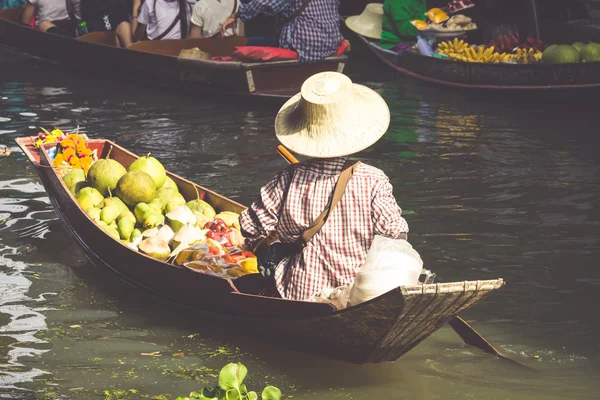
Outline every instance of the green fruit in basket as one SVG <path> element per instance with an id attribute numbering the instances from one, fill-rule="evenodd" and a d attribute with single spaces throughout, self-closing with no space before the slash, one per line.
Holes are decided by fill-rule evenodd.
<path id="1" fill-rule="evenodd" d="M 79 191 L 85 187 L 87 187 L 89 186 L 87 182 L 85 181 L 80 181 L 82 182 L 78 182 L 70 186 L 69 187 L 70 192 L 76 197 L 79 192 Z"/>
<path id="2" fill-rule="evenodd" d="M 118 182 L 115 191 L 117 196 L 128 206 L 133 207 L 139 203 L 149 203 L 154 198 L 156 191 L 153 179 L 147 173 L 140 171 L 130 171 L 121 177 Z"/>
<path id="3" fill-rule="evenodd" d="M 143 224 L 143 228 L 150 229 L 156 227 L 165 223 L 165 218 L 162 214 L 158 213 L 150 213 L 146 218 Z"/>
<path id="4" fill-rule="evenodd" d="M 542 55 L 542 60 L 544 64 L 554 64 L 575 63 L 579 62 L 580 56 L 579 51 L 575 47 L 568 45 L 552 45 L 545 50 Z"/>
<path id="5" fill-rule="evenodd" d="M 576 42 L 571 45 L 578 50 L 580 53 L 581 51 L 585 46 L 585 44 L 580 42 Z"/>
<path id="6" fill-rule="evenodd" d="M 142 236 L 142 232 L 138 229 L 136 227 L 132 232 L 130 236 L 130 241 L 134 242 L 137 238 Z"/>
<path id="7" fill-rule="evenodd" d="M 114 203 L 113 203 L 101 209 L 101 220 L 107 224 L 110 225 L 121 213 L 122 212 L 118 206 Z"/>
<path id="8" fill-rule="evenodd" d="M 165 215 L 169 213 L 177 208 L 186 204 L 186 203 L 185 199 L 181 196 L 180 197 L 176 197 L 168 201 L 165 205 L 163 209 L 163 211 Z"/>
<path id="9" fill-rule="evenodd" d="M 86 179 L 85 174 L 83 170 L 78 168 L 74 168 L 69 171 L 63 178 L 63 180 L 68 188 L 72 188 L 71 187 L 79 182 L 85 182 Z"/>
<path id="10" fill-rule="evenodd" d="M 142 171 L 148 174 L 153 180 L 155 184 L 155 189 L 161 188 L 165 182 L 167 177 L 165 169 L 163 166 L 156 158 L 152 157 L 148 154 L 149 155 L 140 157 L 136 160 L 128 167 L 127 171 Z"/>
<path id="11" fill-rule="evenodd" d="M 120 240 L 120 236 L 118 230 L 112 226 L 108 226 L 108 227 L 103 228 L 109 235 L 118 240 Z"/>
<path id="12" fill-rule="evenodd" d="M 187 207 L 191 209 L 191 210 L 195 210 L 205 215 L 210 218 L 214 218 L 216 215 L 216 213 L 213 207 L 205 201 L 204 200 L 196 199 L 197 200 L 188 201 L 190 202 L 186 203 Z"/>
<path id="13" fill-rule="evenodd" d="M 600 45 L 595 43 L 590 43 L 582 48 L 580 52 L 580 62 L 593 62 L 600 61 Z"/>
<path id="14" fill-rule="evenodd" d="M 104 198 L 99 191 L 91 187 L 84 187 L 77 193 L 76 199 L 83 209 L 83 210 L 87 212 L 91 209 L 98 206 L 104 199 Z"/>
<path id="15" fill-rule="evenodd" d="M 120 210 L 120 214 L 126 211 L 129 211 L 129 208 L 124 204 L 122 200 L 117 197 L 108 197 L 104 199 L 99 208 L 104 208 L 110 206 L 115 206 Z"/>
<path id="16" fill-rule="evenodd" d="M 101 220 L 101 209 L 95 207 L 93 208 L 89 209 L 87 213 L 90 218 L 96 222 L 102 221 Z"/>
<path id="17" fill-rule="evenodd" d="M 168 188 L 173 189 L 177 191 L 179 191 L 177 184 L 168 176 L 167 175 L 165 182 L 161 187 L 161 189 L 164 188 Z"/>
<path id="18" fill-rule="evenodd" d="M 92 164 L 88 172 L 87 180 L 90 185 L 98 190 L 103 196 L 108 196 L 110 192 L 113 192 L 119 180 L 127 171 L 119 162 L 111 159 L 100 159 Z"/>
<path id="19" fill-rule="evenodd" d="M 119 233 L 122 239 L 130 240 L 132 234 L 136 223 L 136 218 L 131 211 L 126 211 L 119 215 L 117 219 L 117 224 Z"/>
<path id="20" fill-rule="evenodd" d="M 149 215 L 155 212 L 148 204 L 144 203 L 139 203 L 135 206 L 134 210 L 134 214 L 138 223 L 139 223 L 141 226 Z"/>

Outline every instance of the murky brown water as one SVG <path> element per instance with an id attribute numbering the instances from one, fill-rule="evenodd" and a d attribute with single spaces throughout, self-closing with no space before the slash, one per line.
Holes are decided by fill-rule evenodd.
<path id="1" fill-rule="evenodd" d="M 13 144 L 14 137 L 37 134 L 39 126 L 72 129 L 78 125 L 91 136 L 109 138 L 138 153 L 152 152 L 167 168 L 248 205 L 262 183 L 285 165 L 276 153 L 272 126 L 277 104 L 183 97 L 58 71 L 0 51 L 0 144 L 10 145 L 14 153 L 0 162 L 0 398 L 55 399 L 151 398 L 161 394 L 175 396 L 214 382 L 216 373 L 226 362 L 241 361 L 249 367 L 251 388 L 274 384 L 298 399 L 595 399 L 600 366 L 599 327 L 600 271 L 597 267 L 600 245 L 600 161 L 596 147 L 596 105 L 554 104 L 515 99 L 496 100 L 440 91 L 395 77 L 374 62 L 354 71 L 353 78 L 379 90 L 391 106 L 393 125 L 381 141 L 361 155 L 362 160 L 382 168 L 390 177 L 411 229 L 411 240 L 440 281 L 504 278 L 509 285 L 463 315 L 489 340 L 510 356 L 540 371 L 530 374 L 462 344 L 452 330 L 445 327 L 397 362 L 379 365 L 355 366 L 285 350 L 247 338 L 244 326 L 224 329 L 204 314 L 181 309 L 119 281 L 113 274 L 94 268 L 62 228 L 32 167 Z M 141 355 L 160 351 L 160 356 Z"/>

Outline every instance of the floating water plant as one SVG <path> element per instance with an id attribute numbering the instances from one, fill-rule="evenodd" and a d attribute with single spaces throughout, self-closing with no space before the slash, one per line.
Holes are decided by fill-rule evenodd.
<path id="1" fill-rule="evenodd" d="M 258 394 L 254 391 L 249 391 L 243 382 L 247 374 L 247 368 L 241 363 L 229 363 L 219 372 L 218 386 L 211 388 L 203 388 L 199 391 L 191 392 L 189 396 L 185 397 L 179 397 L 175 400 L 259 400 Z M 263 400 L 280 400 L 282 395 L 281 391 L 277 388 L 273 386 L 266 386 L 259 397 Z"/>

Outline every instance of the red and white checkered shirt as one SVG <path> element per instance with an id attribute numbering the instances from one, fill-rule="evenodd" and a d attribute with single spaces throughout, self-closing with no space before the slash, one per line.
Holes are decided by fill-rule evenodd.
<path id="1" fill-rule="evenodd" d="M 389 179 L 380 169 L 359 162 L 339 204 L 331 212 L 327 221 L 298 256 L 285 258 L 277 267 L 275 274 L 276 285 L 282 297 L 297 300 L 305 300 L 322 289 L 351 285 L 358 271 L 365 262 L 367 253 L 375 234 L 397 239 L 408 231 L 408 226 L 394 197 Z M 324 210 L 331 195 L 345 161 L 345 158 L 311 159 L 302 163 L 290 165 L 269 181 L 261 190 L 260 198 L 241 214 L 240 220 L 243 230 L 254 238 L 276 232 L 278 239 L 285 243 L 296 241 L 302 233 Z"/>

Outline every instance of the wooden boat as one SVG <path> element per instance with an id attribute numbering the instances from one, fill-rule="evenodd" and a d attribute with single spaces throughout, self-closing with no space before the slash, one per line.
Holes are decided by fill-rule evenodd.
<path id="1" fill-rule="evenodd" d="M 600 88 L 600 63 L 581 63 L 546 65 L 542 64 L 487 64 L 463 62 L 426 57 L 410 52 L 397 53 L 381 48 L 377 41 L 373 41 L 359 35 L 355 35 L 381 60 L 390 67 L 404 75 L 437 85 L 451 88 L 475 90 L 479 91 L 555 93 L 573 92 L 577 93 L 588 92 L 597 92 Z"/>
<path id="2" fill-rule="evenodd" d="M 254 327 L 257 332 L 267 332 L 269 340 L 293 349 L 355 363 L 371 363 L 395 360 L 415 346 L 452 318 L 503 285 L 503 279 L 420 285 L 398 288 L 365 303 L 339 311 L 329 304 L 289 300 L 272 297 L 276 291 L 272 282 L 262 279 L 259 274 L 247 275 L 234 280 L 223 279 L 195 272 L 156 260 L 133 250 L 108 235 L 91 220 L 79 205 L 53 167 L 46 150 L 53 145 L 46 145 L 41 151 L 33 146 L 33 138 L 25 137 L 15 140 L 36 168 L 60 221 L 94 265 L 115 271 L 123 280 L 177 302 L 199 309 L 233 316 L 251 321 L 246 327 Z M 241 212 L 245 207 L 225 197 L 173 174 L 169 173 L 187 199 L 196 198 L 196 190 L 219 211 Z M 89 140 L 87 145 L 104 158 L 109 150 L 112 158 L 127 166 L 138 157 L 108 140 Z"/>
<path id="3" fill-rule="evenodd" d="M 0 11 L 0 43 L 31 55 L 39 57 L 79 71 L 103 76 L 107 75 L 144 84 L 167 86 L 171 89 L 191 92 L 196 94 L 209 92 L 286 98 L 298 93 L 303 82 L 315 73 L 326 71 L 343 71 L 347 56 L 330 57 L 318 63 L 302 64 L 295 60 L 266 62 L 224 62 L 183 58 L 179 57 L 181 50 L 197 48 L 214 57 L 232 56 L 236 46 L 245 46 L 247 39 L 242 37 L 231 37 L 223 39 L 193 39 L 138 42 L 126 49 L 115 47 L 115 38 L 113 32 L 95 32 L 73 39 L 32 29 L 19 23 L 22 8 Z"/>

